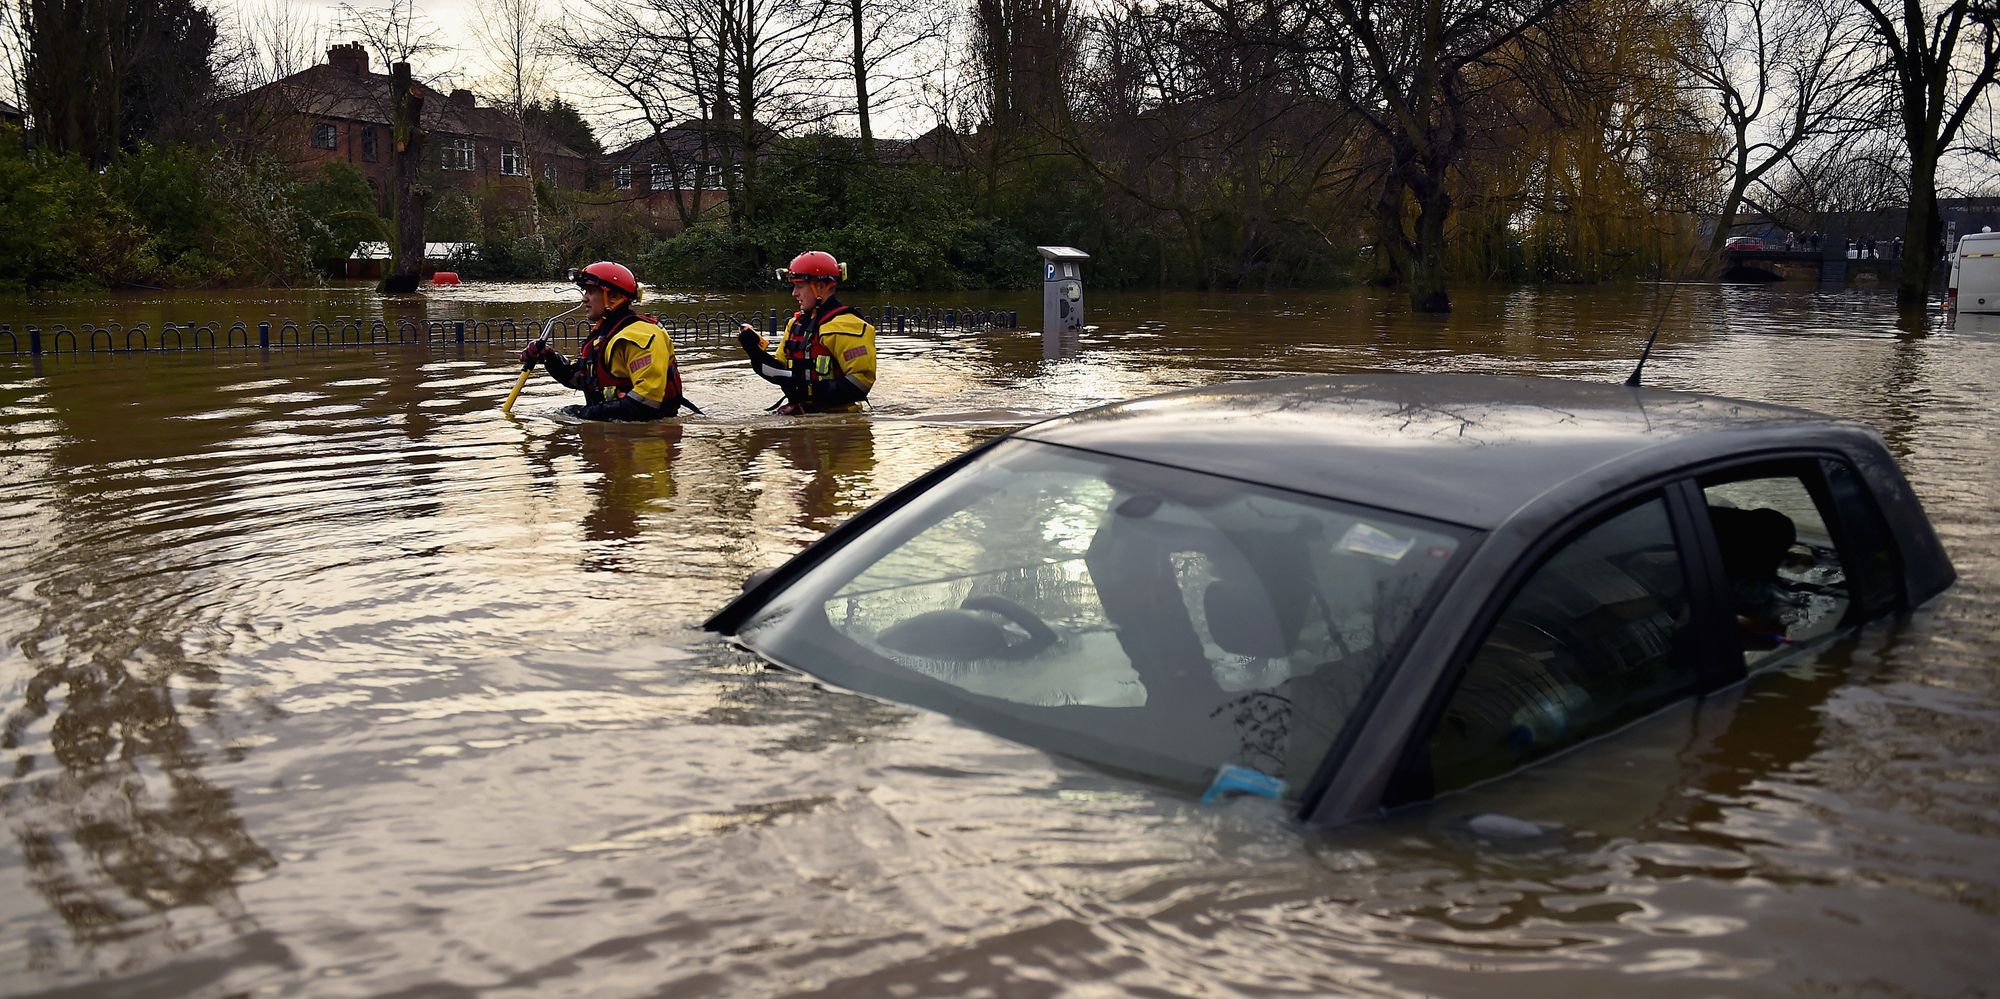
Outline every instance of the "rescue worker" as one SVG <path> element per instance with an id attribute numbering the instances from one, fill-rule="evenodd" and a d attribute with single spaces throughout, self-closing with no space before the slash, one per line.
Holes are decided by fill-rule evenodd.
<path id="1" fill-rule="evenodd" d="M 697 413 L 702 412 L 685 398 L 671 339 L 654 318 L 632 311 L 639 298 L 638 284 L 631 270 L 615 262 L 603 261 L 569 273 L 570 280 L 581 288 L 585 312 L 593 326 L 573 362 L 540 339 L 532 343 L 520 354 L 524 369 L 539 362 L 557 383 L 583 391 L 584 405 L 563 407 L 562 413 L 587 420 L 632 422 L 656 420 L 674 416 L 683 407 Z"/>
<path id="2" fill-rule="evenodd" d="M 834 295 L 839 281 L 845 279 L 847 268 L 825 251 L 806 251 L 776 272 L 779 281 L 790 283 L 792 297 L 800 308 L 789 321 L 775 355 L 769 353 L 762 337 L 748 324 L 742 325 L 739 340 L 758 375 L 782 388 L 785 399 L 773 408 L 785 415 L 858 411 L 876 380 L 875 328 L 842 303 Z"/>

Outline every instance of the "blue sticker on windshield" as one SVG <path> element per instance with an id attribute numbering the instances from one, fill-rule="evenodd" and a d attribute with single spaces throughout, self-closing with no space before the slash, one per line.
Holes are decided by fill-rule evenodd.
<path id="1" fill-rule="evenodd" d="M 1340 546 L 1346 550 L 1377 557 L 1393 562 L 1402 560 L 1415 543 L 1415 538 L 1401 538 L 1365 523 L 1356 523 L 1341 537 Z"/>
<path id="2" fill-rule="evenodd" d="M 1220 768 L 1201 800 L 1202 805 L 1211 805 L 1227 797 L 1239 794 L 1245 794 L 1274 799 L 1282 798 L 1288 783 L 1283 780 L 1250 768 L 1232 764 L 1224 764 Z"/>

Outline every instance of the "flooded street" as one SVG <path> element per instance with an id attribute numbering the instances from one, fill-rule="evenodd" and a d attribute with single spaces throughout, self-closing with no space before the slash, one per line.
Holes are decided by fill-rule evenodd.
<path id="1" fill-rule="evenodd" d="M 706 413 L 654 426 L 578 425 L 555 414 L 576 396 L 538 377 L 506 420 L 498 411 L 519 370 L 512 350 L 489 346 L 194 351 L 0 358 L 0 761 L 0 991 L 138 995 L 1511 995 L 1948 996 L 1987 993 L 2000 964 L 2000 321 L 1899 330 L 1890 293 L 1765 286 L 1459 290 L 1451 317 L 1416 317 L 1384 293 L 1090 295 L 1090 334 L 1057 345 L 1028 330 L 885 336 L 871 413 L 785 418 L 732 345 L 683 344 L 687 393 Z M 1620 382 L 1662 317 L 1647 384 L 1816 409 L 1876 426 L 1917 488 L 1961 577 L 1954 589 L 1907 619 L 1874 626 L 1803 663 L 1513 778 L 1371 823 L 1311 832 L 1255 800 L 1219 809 L 907 709 L 820 689 L 698 630 L 750 571 L 780 562 L 871 502 L 990 436 L 1069 410 L 1183 386 L 1315 371 L 1483 371 Z M 371 293 L 346 289 L 246 298 L 0 302 L 11 323 L 387 315 Z M 420 318 L 551 315 L 575 298 L 541 285 L 440 291 Z M 1464 820 L 1487 811 L 1562 827 L 1525 845 L 1482 842 Z M 780 307 L 771 295 L 661 298 L 660 311 Z M 963 296 L 972 306 L 1041 314 L 1026 296 Z"/>

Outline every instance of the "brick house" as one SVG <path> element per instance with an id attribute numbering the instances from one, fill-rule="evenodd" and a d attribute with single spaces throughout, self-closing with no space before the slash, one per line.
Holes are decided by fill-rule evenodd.
<path id="1" fill-rule="evenodd" d="M 367 53 L 358 42 L 329 47 L 327 61 L 251 91 L 232 102 L 233 117 L 247 139 L 288 159 L 300 172 L 312 172 L 328 161 L 345 161 L 358 169 L 378 195 L 378 206 L 386 212 L 391 134 L 390 76 L 371 72 Z M 428 134 L 423 181 L 435 188 L 474 191 L 488 186 L 530 194 L 530 169 L 555 188 L 582 189 L 586 184 L 588 164 L 582 154 L 550 138 L 524 130 L 516 117 L 501 108 L 481 107 L 471 90 L 455 89 L 444 95 L 425 87 L 422 123 Z"/>
<path id="2" fill-rule="evenodd" d="M 740 167 L 727 163 L 722 152 L 735 122 L 696 121 L 673 125 L 655 136 L 640 140 L 605 155 L 606 174 L 600 176 L 598 186 L 621 200 L 643 204 L 656 227 L 671 231 L 679 228 L 685 212 L 688 217 L 706 216 L 727 202 L 726 181 L 740 181 Z"/>

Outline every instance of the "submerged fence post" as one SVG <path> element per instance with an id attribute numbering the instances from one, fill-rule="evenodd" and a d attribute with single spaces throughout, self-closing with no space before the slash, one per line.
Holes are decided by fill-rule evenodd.
<path id="1" fill-rule="evenodd" d="M 261 350 L 268 351 L 270 347 L 270 323 L 267 321 L 262 321 L 258 324 L 259 346 Z"/>
<path id="2" fill-rule="evenodd" d="M 461 320 L 454 323 L 454 335 L 456 344 L 463 346 L 465 339 L 465 322 Z"/>
<path id="3" fill-rule="evenodd" d="M 778 331 L 778 309 L 768 309 L 767 328 L 770 335 L 775 337 Z"/>

